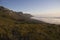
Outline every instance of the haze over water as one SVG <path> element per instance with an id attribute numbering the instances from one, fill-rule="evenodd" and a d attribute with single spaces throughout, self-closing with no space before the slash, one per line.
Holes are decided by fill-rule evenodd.
<path id="1" fill-rule="evenodd" d="M 60 18 L 50 17 L 31 17 L 34 19 L 41 21 L 48 23 L 55 24 L 60 24 Z"/>

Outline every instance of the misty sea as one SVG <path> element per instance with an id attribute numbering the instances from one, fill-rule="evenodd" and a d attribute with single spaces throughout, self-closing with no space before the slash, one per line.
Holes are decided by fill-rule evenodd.
<path id="1" fill-rule="evenodd" d="M 60 24 L 60 18 L 56 17 L 32 17 L 32 19 L 35 19 L 41 21 L 48 23 L 55 24 Z"/>

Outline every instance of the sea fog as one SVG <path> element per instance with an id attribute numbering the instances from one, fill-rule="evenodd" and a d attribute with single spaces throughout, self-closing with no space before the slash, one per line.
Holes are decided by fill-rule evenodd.
<path id="1" fill-rule="evenodd" d="M 58 17 L 31 17 L 34 19 L 42 21 L 47 23 L 56 24 L 60 24 L 60 18 Z"/>

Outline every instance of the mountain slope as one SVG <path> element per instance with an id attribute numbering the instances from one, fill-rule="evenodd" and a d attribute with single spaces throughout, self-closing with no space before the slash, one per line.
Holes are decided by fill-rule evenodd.
<path id="1" fill-rule="evenodd" d="M 33 17 L 32 15 L 29 14 L 25 14 L 23 12 L 15 12 L 15 11 L 10 10 L 2 6 L 0 6 L 0 17 L 4 17 L 4 18 L 7 18 L 13 20 L 14 19 L 14 21 L 20 21 L 20 22 L 23 22 L 24 21 L 24 22 L 31 23 L 31 21 L 32 21 L 32 23 L 39 23 L 38 20 L 36 20 L 37 22 L 35 22 L 35 20 L 30 18 Z M 30 21 L 30 20 L 32 20 Z M 34 21 L 33 21 L 34 20 Z"/>
<path id="2" fill-rule="evenodd" d="M 2 7 L 2 9 L 0 6 L 0 40 L 60 40 L 60 25 L 50 24 L 46 23 L 36 20 L 29 18 L 33 16 L 29 14 L 24 14 L 21 12 L 15 12 L 6 8 Z"/>

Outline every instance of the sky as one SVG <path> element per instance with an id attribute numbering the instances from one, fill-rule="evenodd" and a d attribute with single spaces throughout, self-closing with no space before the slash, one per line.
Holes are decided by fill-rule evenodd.
<path id="1" fill-rule="evenodd" d="M 29 13 L 38 17 L 40 16 L 49 17 L 60 17 L 60 0 L 0 0 L 0 6 L 3 6 L 12 10 L 17 11 L 21 11 L 25 13 Z"/>

